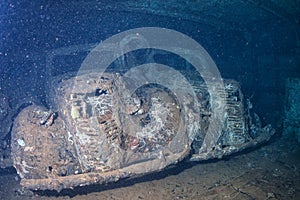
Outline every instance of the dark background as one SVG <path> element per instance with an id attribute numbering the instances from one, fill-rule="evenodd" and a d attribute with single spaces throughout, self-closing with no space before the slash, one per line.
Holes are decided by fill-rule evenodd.
<path id="1" fill-rule="evenodd" d="M 1 0 L 0 7 L 0 92 L 8 96 L 12 107 L 23 101 L 31 101 L 44 104 L 47 87 L 47 83 L 51 77 L 46 66 L 46 53 L 54 49 L 74 45 L 93 43 L 97 43 L 108 38 L 113 35 L 132 28 L 152 26 L 168 28 L 179 31 L 193 38 L 206 49 L 217 65 L 221 73 L 222 77 L 235 79 L 241 83 L 245 97 L 252 97 L 255 111 L 261 116 L 264 123 L 271 123 L 276 128 L 280 129 L 284 117 L 285 91 L 285 82 L 287 77 L 299 77 L 299 54 L 300 50 L 299 11 L 299 1 L 183 1 L 127 1 L 123 0 L 115 1 L 24 1 L 13 0 L 5 1 Z M 58 70 L 64 72 L 75 70 L 67 67 Z M 78 59 L 84 59 L 83 54 Z"/>

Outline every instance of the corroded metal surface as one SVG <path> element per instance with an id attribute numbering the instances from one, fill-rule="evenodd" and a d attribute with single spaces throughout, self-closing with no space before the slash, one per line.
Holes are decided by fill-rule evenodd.
<path id="1" fill-rule="evenodd" d="M 30 189 L 52 189 L 57 190 L 98 183 L 102 184 L 119 180 L 119 179 L 161 170 L 190 156 L 190 160 L 195 161 L 219 158 L 258 144 L 269 139 L 275 131 L 269 126 L 263 128 L 257 123 L 253 123 L 257 115 L 250 115 L 250 107 L 244 101 L 239 84 L 233 80 L 224 80 L 225 91 L 217 91 L 222 98 L 227 102 L 226 111 L 222 133 L 219 138 L 212 138 L 217 142 L 212 149 L 201 151 L 202 147 L 212 142 L 207 132 L 209 126 L 214 125 L 210 120 L 212 113 L 206 85 L 201 80 L 191 81 L 195 94 L 195 98 L 181 90 L 175 95 L 171 90 L 156 84 L 147 84 L 137 88 L 132 94 L 126 89 L 132 85 L 132 80 L 119 74 L 105 73 L 100 76 L 95 73 L 88 73 L 74 77 L 60 78 L 53 81 L 53 89 L 49 97 L 51 109 L 33 105 L 23 110 L 16 119 L 12 133 L 12 155 L 15 168 L 22 179 L 21 184 Z M 196 104 L 200 109 L 193 109 Z M 179 94 L 182 102 L 177 99 Z M 199 105 L 194 102 L 196 97 Z"/>
<path id="2" fill-rule="evenodd" d="M 223 157 L 256 145 L 269 140 L 271 136 L 275 133 L 275 130 L 269 125 L 262 127 L 259 118 L 256 114 L 251 112 L 252 106 L 249 99 L 245 102 L 241 89 L 240 85 L 237 81 L 233 80 L 224 80 L 224 85 L 225 91 L 220 91 L 221 96 L 225 99 L 226 105 L 226 114 L 224 117 L 224 125 L 222 131 L 222 135 L 218 138 L 218 142 L 212 148 L 205 152 L 201 151 L 201 146 L 204 145 L 200 137 L 196 137 L 194 142 L 193 149 L 195 150 L 195 154 L 192 155 L 190 159 L 192 161 L 197 161 Z M 210 112 L 209 105 L 206 104 L 207 106 L 206 112 L 201 113 L 205 113 L 204 126 L 209 126 L 209 118 Z M 205 94 L 206 89 L 203 84 L 199 83 L 198 86 L 195 86 L 198 93 Z M 208 100 L 203 101 L 207 102 Z M 205 130 L 208 128 L 204 128 Z"/>
<path id="3" fill-rule="evenodd" d="M 17 170 L 21 178 L 28 179 L 38 179 L 49 178 L 59 176 L 67 176 L 73 174 L 81 168 L 76 157 L 75 150 L 68 139 L 66 129 L 64 123 L 61 118 L 55 119 L 55 125 L 47 127 L 45 124 L 41 125 L 40 122 L 44 117 L 50 113 L 45 108 L 37 106 L 29 106 L 22 111 L 18 116 L 12 131 L 13 132 L 12 145 L 11 147 L 13 156 L 14 166 Z"/>
<path id="4" fill-rule="evenodd" d="M 12 135 L 12 153 L 14 160 L 14 165 L 22 179 L 22 185 L 32 189 L 52 189 L 59 190 L 80 185 L 86 185 L 98 182 L 110 182 L 111 178 L 107 173 L 114 177 L 125 177 L 129 174 L 141 174 L 160 170 L 171 164 L 178 162 L 188 155 L 192 141 L 189 136 L 194 131 L 193 124 L 184 124 L 181 114 L 183 112 L 175 97 L 165 88 L 153 85 L 149 85 L 139 89 L 132 95 L 126 93 L 126 84 L 121 76 L 113 74 L 105 74 L 100 77 L 93 74 L 89 74 L 59 82 L 53 95 L 55 112 L 42 107 L 32 106 L 25 109 L 21 112 L 16 120 Z M 82 81 L 89 82 L 89 87 L 81 88 L 76 86 L 76 92 L 71 86 L 75 82 L 79 87 Z"/>

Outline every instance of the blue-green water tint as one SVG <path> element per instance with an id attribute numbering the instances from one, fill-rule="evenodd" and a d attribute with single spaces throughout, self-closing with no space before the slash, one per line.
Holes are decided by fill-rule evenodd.
<path id="1" fill-rule="evenodd" d="M 209 19 L 204 22 L 199 19 L 199 24 L 193 19 L 189 21 L 187 16 L 185 19 L 152 14 L 141 11 L 137 12 L 122 11 L 114 6 L 108 6 L 108 3 L 102 3 L 97 7 L 96 3 L 84 4 L 90 6 L 80 7 L 80 3 L 59 1 L 51 3 L 43 2 L 36 3 L 28 1 L 10 1 L 1 3 L 1 78 L 1 89 L 7 91 L 14 84 L 22 85 L 22 76 L 37 76 L 41 77 L 36 89 L 39 93 L 43 93 L 43 81 L 47 81 L 44 68 L 45 60 L 45 52 L 57 48 L 90 43 L 97 43 L 119 32 L 138 27 L 156 26 L 174 29 L 190 36 L 201 44 L 209 53 L 216 63 L 223 77 L 236 79 L 242 83 L 246 96 L 252 96 L 256 100 L 260 102 L 254 106 L 263 114 L 270 113 L 273 107 L 281 108 L 284 91 L 284 77 L 289 74 L 279 72 L 287 69 L 278 69 L 279 62 L 290 62 L 294 66 L 293 54 L 295 43 L 295 29 L 291 23 L 277 17 L 267 15 L 267 19 L 257 20 L 255 24 L 243 24 L 242 17 L 240 25 L 230 26 L 230 20 L 233 16 L 222 15 L 219 20 L 221 24 L 209 23 Z M 277 90 L 274 95 L 267 97 L 273 99 L 271 104 L 266 102 L 263 97 L 265 88 Z M 284 61 L 278 60 L 278 53 L 288 54 Z M 228 23 L 228 29 L 225 28 L 226 23 Z M 273 81 L 277 77 L 279 81 Z M 272 118 L 271 122 L 276 123 Z M 262 59 L 265 55 L 266 59 Z"/>
<path id="2" fill-rule="evenodd" d="M 46 60 L 47 52 L 59 48 L 92 43 L 98 43 L 120 32 L 135 28 L 152 26 L 173 29 L 189 36 L 197 41 L 206 49 L 217 65 L 222 77 L 240 81 L 245 98 L 251 98 L 255 110 L 261 117 L 263 124 L 271 123 L 280 135 L 284 128 L 286 97 L 286 81 L 288 77 L 299 78 L 299 47 L 300 39 L 299 19 L 291 20 L 286 13 L 280 13 L 280 9 L 275 9 L 274 13 L 260 7 L 249 4 L 253 12 L 251 16 L 245 15 L 230 16 L 226 6 L 217 7 L 211 11 L 198 11 L 198 21 L 194 18 L 189 18 L 187 12 L 185 17 L 165 14 L 140 10 L 123 10 L 117 5 L 127 1 L 102 1 L 85 3 L 78 1 L 21 1 L 15 0 L 7 1 L 1 0 L 0 5 L 0 92 L 9 98 L 11 107 L 16 108 L 22 102 L 33 102 L 46 105 L 47 87 L 50 76 L 49 71 L 46 67 Z M 76 57 L 65 57 L 57 58 L 56 62 L 58 67 L 52 71 L 53 75 L 57 75 L 78 69 L 81 62 L 85 56 L 84 52 Z M 163 58 L 157 58 L 164 64 L 173 65 L 175 60 L 182 64 L 181 58 L 174 57 L 170 54 Z M 178 9 L 173 13 L 181 13 L 186 11 Z M 157 9 L 161 10 L 161 5 L 157 5 Z M 219 11 L 220 15 L 216 15 Z"/>

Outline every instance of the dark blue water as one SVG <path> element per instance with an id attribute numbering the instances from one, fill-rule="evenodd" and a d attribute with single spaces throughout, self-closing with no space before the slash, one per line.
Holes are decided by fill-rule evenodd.
<path id="1" fill-rule="evenodd" d="M 152 26 L 173 29 L 181 32 L 191 37 L 197 41 L 205 48 L 216 63 L 223 77 L 228 78 L 233 78 L 241 82 L 246 95 L 251 96 L 254 90 L 256 100 L 261 101 L 257 110 L 266 109 L 262 113 L 270 111 L 270 106 L 280 106 L 283 93 L 283 76 L 288 76 L 279 69 L 265 70 L 262 66 L 266 64 L 266 68 L 278 65 L 277 54 L 288 54 L 286 59 L 290 58 L 290 62 L 295 62 L 292 56 L 295 37 L 293 24 L 274 16 L 266 22 L 258 20 L 256 24 L 236 24 L 234 31 L 230 28 L 226 29 L 221 24 L 225 23 L 226 17 L 220 19 L 220 26 L 213 23 L 198 23 L 193 20 L 157 15 L 145 14 L 141 11 L 137 12 L 121 11 L 113 6 L 99 9 L 91 3 L 88 7 L 76 7 L 79 3 L 69 3 L 62 1 L 50 3 L 46 1 L 36 3 L 29 1 L 2 1 L 1 7 L 1 91 L 9 92 L 10 88 L 14 87 L 18 90 L 25 90 L 31 95 L 43 95 L 43 83 L 45 79 L 45 52 L 57 48 L 80 44 L 97 43 L 117 33 L 134 28 Z M 273 104 L 264 104 L 263 95 L 266 88 L 274 91 Z M 39 77 L 35 88 L 26 87 L 22 82 L 25 77 Z M 267 56 L 266 60 L 262 61 L 263 56 Z M 257 70 L 262 71 L 258 75 Z"/>
<path id="2" fill-rule="evenodd" d="M 261 117 L 263 124 L 271 123 L 280 135 L 285 117 L 284 112 L 286 100 L 285 82 L 287 77 L 299 77 L 299 22 L 292 22 L 285 18 L 281 14 L 275 15 L 269 12 L 261 11 L 252 14 L 258 19 L 248 24 L 243 23 L 248 16 L 229 16 L 223 15 L 209 22 L 209 11 L 204 12 L 204 20 L 197 20 L 179 15 L 178 17 L 152 13 L 141 10 L 137 11 L 122 10 L 117 3 L 110 4 L 108 0 L 101 3 L 84 3 L 80 7 L 80 1 L 38 1 L 0 0 L 0 93 L 8 97 L 12 109 L 18 109 L 22 103 L 32 102 L 47 106 L 46 98 L 51 75 L 57 75 L 77 70 L 81 61 L 85 58 L 86 54 L 79 54 L 76 58 L 70 57 L 57 58 L 57 68 L 50 75 L 46 65 L 47 52 L 59 48 L 92 43 L 98 43 L 116 34 L 130 29 L 144 27 L 161 27 L 175 30 L 185 34 L 195 40 L 204 47 L 216 64 L 223 78 L 236 79 L 241 85 L 245 98 L 251 98 L 255 110 Z M 169 59 L 161 59 L 163 64 L 173 64 L 166 62 L 173 58 L 184 63 L 182 59 L 171 55 Z M 142 64 L 142 59 L 134 64 Z M 183 10 L 173 11 L 179 13 Z"/>

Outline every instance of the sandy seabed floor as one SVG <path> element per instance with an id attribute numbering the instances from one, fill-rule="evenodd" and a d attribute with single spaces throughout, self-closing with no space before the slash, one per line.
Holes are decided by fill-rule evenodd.
<path id="1" fill-rule="evenodd" d="M 247 152 L 229 157 L 225 159 L 210 161 L 199 163 L 181 163 L 171 169 L 165 170 L 159 173 L 147 175 L 143 177 L 127 180 L 123 180 L 114 184 L 104 185 L 97 185 L 65 191 L 59 194 L 52 192 L 43 192 L 33 193 L 24 191 L 19 184 L 20 180 L 15 173 L 0 173 L 0 199 L 5 200 L 20 199 L 45 199 L 50 200 L 59 199 L 90 200 L 101 199 L 120 200 L 151 199 L 155 200 L 162 199 L 166 200 L 183 199 L 229 199 L 261 200 L 272 199 L 300 199 L 300 143 L 285 142 L 281 139 Z"/>

